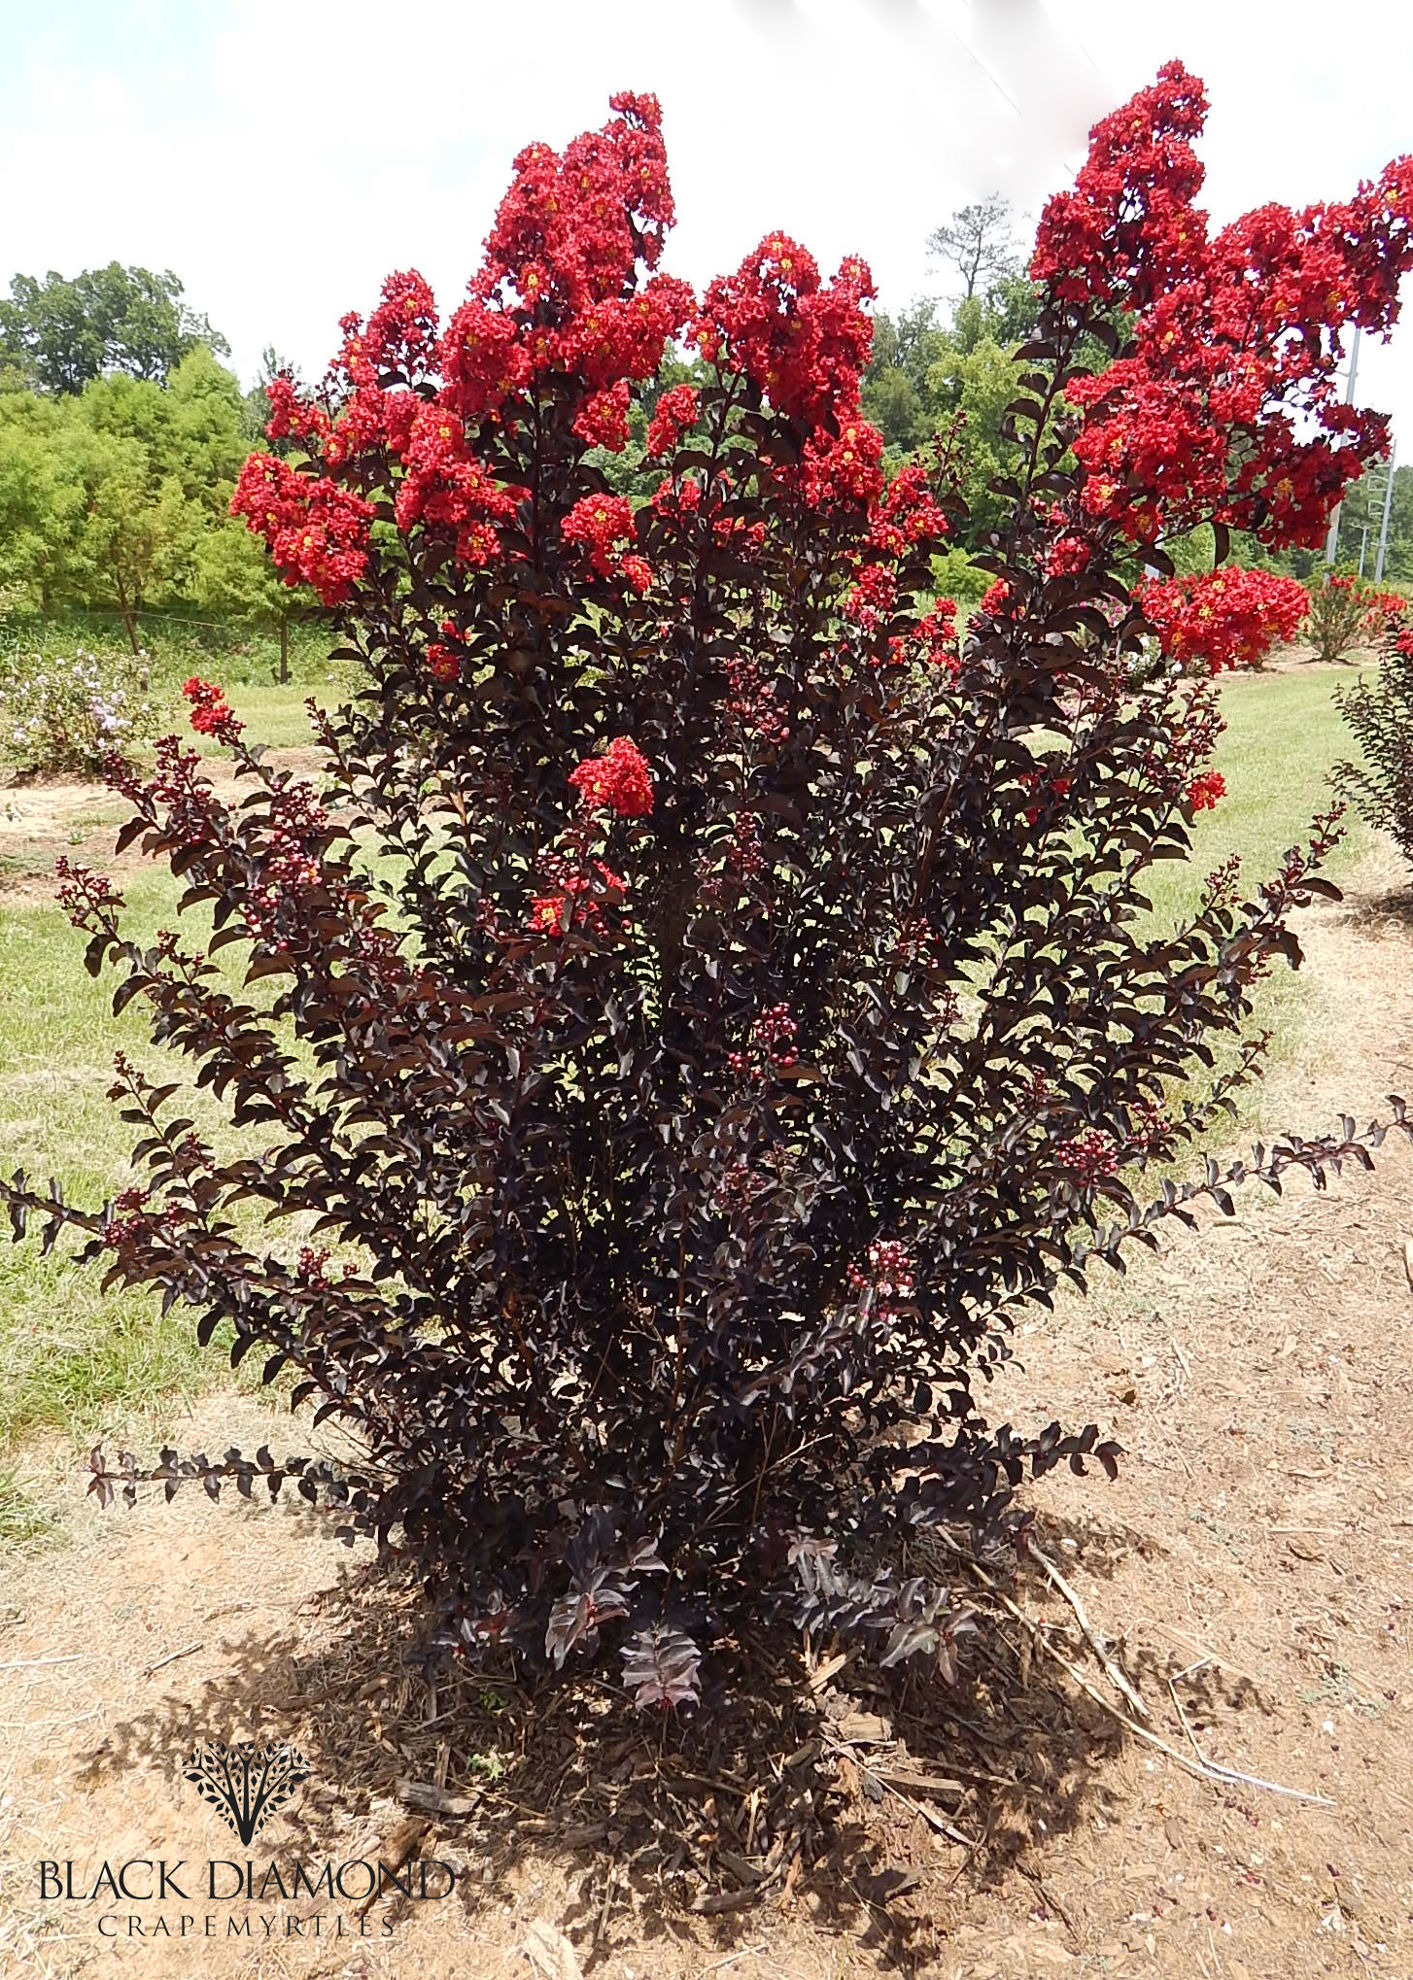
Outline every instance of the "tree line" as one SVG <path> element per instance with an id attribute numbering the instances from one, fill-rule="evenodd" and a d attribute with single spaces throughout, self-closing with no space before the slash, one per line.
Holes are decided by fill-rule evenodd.
<path id="1" fill-rule="evenodd" d="M 273 626 L 284 641 L 299 598 L 274 576 L 261 548 L 227 512 L 241 464 L 263 435 L 266 381 L 277 365 L 268 351 L 260 384 L 248 395 L 225 363 L 230 347 L 208 319 L 187 307 L 177 276 L 114 264 L 67 279 L 51 272 L 43 281 L 18 274 L 0 308 L 0 588 L 46 615 L 75 608 L 117 616 L 135 653 L 141 647 L 144 612 L 175 610 Z"/>
<path id="2" fill-rule="evenodd" d="M 261 380 L 248 394 L 224 362 L 230 347 L 208 319 L 189 307 L 177 276 L 114 263 L 73 277 L 16 275 L 0 308 L 0 589 L 48 614 L 71 609 L 113 613 L 138 651 L 143 613 L 173 610 L 273 628 L 284 650 L 300 597 L 276 578 L 259 546 L 227 509 L 246 452 L 263 442 L 268 381 L 280 367 L 272 349 L 266 351 Z M 1040 299 L 1024 268 L 1011 207 L 996 194 L 957 211 L 928 238 L 951 293 L 874 316 L 873 352 L 862 382 L 862 409 L 885 437 L 885 465 L 894 472 L 944 433 L 959 471 L 962 493 L 983 530 L 1002 520 L 994 478 L 1014 465 L 1014 447 L 1002 435 L 1003 414 L 1016 392 L 1016 349 L 1034 330 Z M 1383 478 L 1371 477 L 1352 490 L 1341 515 L 1341 555 L 1350 562 L 1377 543 Z M 1413 466 L 1395 474 L 1386 578 L 1413 580 Z M 641 433 L 632 446 L 602 461 L 611 484 L 633 494 L 644 462 Z M 1242 562 L 1267 563 L 1305 579 L 1318 563 L 1318 552 L 1293 550 L 1271 559 L 1254 544 L 1236 546 Z M 938 581 L 963 596 L 978 583 L 959 557 Z M 694 375 L 694 367 L 668 354 L 660 386 Z"/>

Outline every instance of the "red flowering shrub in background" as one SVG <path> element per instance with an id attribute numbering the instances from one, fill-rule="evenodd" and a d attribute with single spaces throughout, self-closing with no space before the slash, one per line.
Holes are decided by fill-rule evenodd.
<path id="1" fill-rule="evenodd" d="M 1376 647 L 1393 622 L 1406 610 L 1407 601 L 1398 593 L 1384 592 L 1354 576 L 1329 572 L 1310 598 L 1307 633 L 1318 660 L 1332 663 L 1343 660 L 1352 652 Z"/>
<path id="2" fill-rule="evenodd" d="M 1148 583 L 1139 592 L 1139 605 L 1156 633 L 1162 654 L 1188 670 L 1215 673 L 1240 666 L 1259 668 L 1274 644 L 1292 641 L 1310 608 L 1310 596 L 1300 582 L 1258 568 L 1242 569 L 1222 566 L 1213 571 Z"/>
<path id="3" fill-rule="evenodd" d="M 222 1162 L 165 1111 L 171 1093 L 123 1066 L 114 1092 L 140 1133 L 141 1183 L 116 1206 L 84 1212 L 17 1179 L 3 1188 L 17 1228 L 76 1229 L 113 1280 L 194 1305 L 203 1341 L 220 1320 L 367 1446 L 362 1470 L 282 1456 L 94 1460 L 94 1487 L 288 1479 L 418 1565 L 460 1644 L 526 1646 L 556 1663 L 609 1641 L 643 1703 L 694 1696 L 701 1654 L 778 1611 L 950 1669 L 963 1615 L 951 1590 L 898 1575 L 901 1542 L 940 1523 L 990 1547 L 1016 1532 L 1022 1474 L 1116 1455 L 1088 1429 L 989 1427 L 971 1385 L 1005 1355 L 1014 1314 L 1232 1182 L 1367 1155 L 1364 1141 L 1294 1142 L 1141 1201 L 1138 1171 L 1180 1154 L 1260 1062 L 1249 988 L 1274 955 L 1299 960 L 1287 915 L 1318 891 L 1330 820 L 1244 903 L 1224 871 L 1181 930 L 1141 934 L 1150 866 L 1183 851 L 1192 814 L 1219 796 L 1212 683 L 1130 677 L 1147 630 L 1129 544 L 1208 519 L 1303 542 L 1384 435 L 1377 416 L 1339 409 L 1327 389 L 1339 325 L 1391 321 L 1395 272 L 1409 260 L 1407 164 L 1343 209 L 1258 214 L 1209 242 L 1194 199 L 1201 90 L 1177 68 L 1101 127 L 1076 190 L 1046 207 L 1035 262 L 1046 296 L 1010 432 L 1022 445 L 1005 528 L 977 541 L 943 452 L 884 487 L 881 438 L 859 413 L 871 281 L 856 259 L 827 282 L 802 248 L 775 233 L 699 300 L 657 266 L 673 210 L 654 100 L 621 96 L 603 130 L 522 152 L 466 299 L 443 320 L 417 274 L 394 275 L 368 321 L 353 316 L 323 393 L 272 390 L 273 432 L 299 438 L 305 458 L 253 456 L 235 499 L 290 580 L 315 585 L 367 669 L 366 690 L 322 725 L 327 787 L 317 794 L 247 746 L 213 690 L 189 684 L 200 722 L 227 740 L 249 795 L 227 804 L 173 738 L 152 781 L 115 759 L 110 775 L 135 808 L 122 837 L 167 860 L 274 1002 L 247 1002 L 198 950 L 131 941 L 108 883 L 74 870 L 65 895 L 90 949 L 240 1123 L 271 1135 L 266 1159 Z M 595 463 L 678 334 L 704 361 L 705 384 L 662 394 L 651 424 L 661 482 L 641 504 L 609 492 Z M 964 631 L 932 585 L 932 557 L 968 545 L 996 580 Z M 306 1218 L 330 1250 L 254 1249 L 230 1215 L 242 1199 Z M 1241 1041 L 1235 1068 L 1201 1101 L 1183 1094 L 1223 1036 Z M 1099 339 L 1117 356 L 1096 378 L 1074 368 Z"/>

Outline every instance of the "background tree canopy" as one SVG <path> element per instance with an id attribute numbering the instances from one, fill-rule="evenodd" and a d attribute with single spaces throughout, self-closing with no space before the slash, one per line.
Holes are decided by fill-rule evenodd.
<path id="1" fill-rule="evenodd" d="M 204 316 L 196 314 L 183 302 L 183 283 L 170 271 L 158 273 L 113 262 L 100 269 L 84 271 L 70 280 L 50 270 L 42 281 L 19 273 L 12 279 L 10 299 L 0 303 L 0 369 L 11 369 L 30 386 L 47 393 L 74 394 L 102 375 L 116 372 L 161 383 L 198 343 L 221 355 L 229 355 L 229 345 Z"/>
<path id="2" fill-rule="evenodd" d="M 113 615 L 137 650 L 143 613 L 174 613 L 279 635 L 281 679 L 287 674 L 289 628 L 301 611 L 301 593 L 284 585 L 228 506 L 245 453 L 253 443 L 286 455 L 295 442 L 264 439 L 271 380 L 294 369 L 270 345 L 248 395 L 221 361 L 229 349 L 207 318 L 188 307 L 178 276 L 114 263 L 73 277 L 15 275 L 0 309 L 0 584 L 6 609 Z M 1025 272 L 1015 216 L 1005 198 L 994 195 L 957 211 L 928 237 L 930 248 L 951 274 L 951 299 L 919 298 L 895 313 L 875 312 L 872 355 L 860 388 L 863 411 L 885 437 L 884 467 L 892 475 L 944 433 L 958 461 L 963 495 L 983 533 L 1002 519 L 992 480 L 1016 466 L 1016 447 L 1001 433 L 1005 409 L 1016 396 L 1016 349 L 1035 331 L 1039 293 Z M 594 461 L 613 493 L 643 499 L 655 483 L 645 456 L 646 425 L 661 390 L 703 381 L 700 363 L 668 348 L 654 383 L 631 408 L 629 444 L 618 454 L 599 451 Z M 1372 572 L 1384 478 L 1376 473 L 1350 490 L 1341 515 L 1341 559 L 1356 564 L 1367 527 L 1368 567 Z M 1396 475 L 1385 580 L 1413 580 L 1413 467 Z M 938 589 L 974 605 L 987 578 L 959 551 L 936 559 Z M 1321 560 L 1314 550 L 1267 553 L 1253 540 L 1235 539 L 1236 558 L 1306 579 Z M 1208 569 L 1214 551 L 1207 532 L 1171 546 L 1180 569 Z"/>

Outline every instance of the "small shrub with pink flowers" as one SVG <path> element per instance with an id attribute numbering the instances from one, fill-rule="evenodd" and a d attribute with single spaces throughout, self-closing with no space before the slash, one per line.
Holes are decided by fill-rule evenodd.
<path id="1" fill-rule="evenodd" d="M 2 1188 L 17 1232 L 72 1233 L 113 1284 L 148 1286 L 296 1380 L 292 1398 L 361 1440 L 361 1466 L 282 1452 L 92 1456 L 95 1492 L 298 1488 L 422 1576 L 449 1645 L 608 1661 L 643 1706 L 680 1705 L 772 1616 L 951 1672 L 970 1621 L 958 1590 L 900 1572 L 908 1539 L 942 1526 L 998 1558 L 1024 1529 L 1023 1481 L 1057 1466 L 1117 1465 L 1094 1425 L 991 1426 L 975 1389 L 1008 1355 L 1015 1316 L 1244 1180 L 1368 1158 L 1381 1130 L 1293 1141 L 1144 1190 L 1145 1167 L 1175 1164 L 1262 1061 L 1251 987 L 1274 959 L 1300 960 L 1289 914 L 1320 892 L 1332 818 L 1249 893 L 1224 867 L 1182 928 L 1153 931 L 1144 896 L 1156 861 L 1185 855 L 1192 815 L 1221 796 L 1213 681 L 1130 665 L 1152 631 L 1143 587 L 1169 533 L 1240 528 L 1270 545 L 1319 543 L 1333 502 L 1386 441 L 1381 417 L 1337 404 L 1338 330 L 1387 328 L 1413 251 L 1413 160 L 1334 207 L 1262 210 L 1212 235 L 1197 204 L 1203 89 L 1177 65 L 1094 131 L 1088 164 L 1044 210 L 1033 265 L 1042 309 L 1008 425 L 1020 452 L 1000 530 L 975 530 L 957 496 L 947 441 L 888 483 L 858 393 L 870 343 L 870 271 L 852 258 L 828 281 L 802 246 L 775 232 L 699 297 L 660 266 L 673 209 L 655 100 L 624 95 L 601 130 L 522 152 L 467 294 L 446 317 L 416 273 L 393 275 L 370 317 L 350 316 L 324 391 L 269 388 L 281 453 L 252 455 L 234 501 L 290 583 L 314 588 L 366 673 L 364 691 L 320 725 L 323 789 L 269 765 L 218 688 L 186 683 L 195 728 L 228 747 L 245 794 L 218 797 L 193 750 L 166 739 L 151 778 L 115 754 L 107 775 L 133 806 L 122 839 L 167 862 L 214 925 L 208 942 L 133 940 L 110 882 L 72 866 L 63 896 L 120 1005 L 143 1000 L 157 1041 L 270 1145 L 264 1159 L 222 1160 L 171 1107 L 177 1090 L 121 1063 L 112 1093 L 137 1135 L 138 1180 L 113 1203 L 85 1210 L 17 1176 Z M 600 470 L 675 344 L 699 369 L 653 401 L 650 496 L 613 493 Z M 962 548 L 993 581 L 969 619 L 934 594 L 933 558 Z M 271 1213 L 269 1244 L 253 1246 L 232 1213 L 252 1201 Z M 235 952 L 259 999 L 230 988 L 215 952 Z M 279 1242 L 291 1214 L 313 1221 L 303 1246 Z"/>
<path id="2" fill-rule="evenodd" d="M 96 774 L 109 751 L 152 738 L 170 714 L 163 695 L 153 686 L 144 656 L 76 647 L 64 654 L 18 647 L 0 654 L 0 765 L 25 774 L 52 772 Z"/>

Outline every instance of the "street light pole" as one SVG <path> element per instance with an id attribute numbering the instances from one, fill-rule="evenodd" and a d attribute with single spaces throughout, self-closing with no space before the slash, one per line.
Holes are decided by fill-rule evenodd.
<path id="1" fill-rule="evenodd" d="M 1351 404 L 1354 396 L 1360 337 L 1360 328 L 1356 323 L 1353 333 L 1344 403 Z M 1331 517 L 1325 548 L 1325 563 L 1332 566 L 1337 556 L 1340 515 L 1340 505 L 1336 505 Z"/>
<path id="2" fill-rule="evenodd" d="M 1382 581 L 1385 562 L 1390 522 L 1396 459 L 1396 447 L 1391 444 L 1387 468 L 1387 477 L 1380 530 L 1377 547 L 1374 580 L 1376 584 Z"/>

